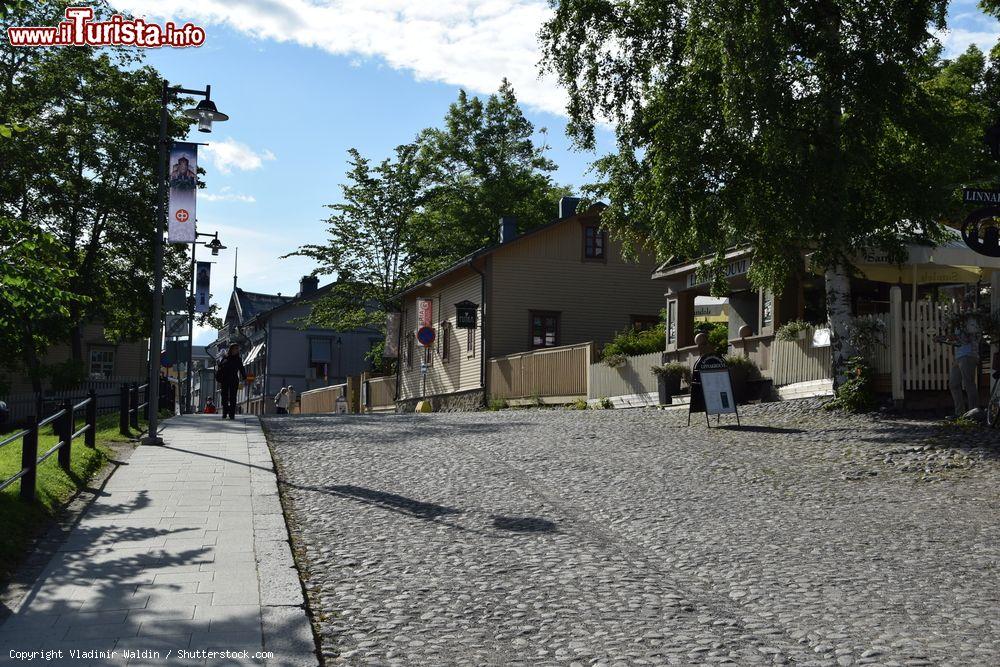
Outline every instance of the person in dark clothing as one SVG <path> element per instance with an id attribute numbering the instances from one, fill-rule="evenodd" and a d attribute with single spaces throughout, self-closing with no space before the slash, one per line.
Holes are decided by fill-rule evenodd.
<path id="1" fill-rule="evenodd" d="M 246 372 L 241 358 L 238 344 L 231 344 L 225 356 L 218 363 L 216 374 L 216 380 L 221 386 L 223 418 L 235 419 L 238 386 L 240 381 L 246 379 Z"/>

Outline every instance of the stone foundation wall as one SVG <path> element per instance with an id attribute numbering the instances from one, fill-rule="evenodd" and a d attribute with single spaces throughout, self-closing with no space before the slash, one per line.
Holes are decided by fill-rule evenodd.
<path id="1" fill-rule="evenodd" d="M 409 413 L 414 412 L 417 404 L 420 400 L 431 400 L 434 412 L 466 412 L 480 410 L 484 405 L 484 392 L 481 388 L 467 391 L 426 397 L 400 400 L 396 402 L 396 413 Z"/>

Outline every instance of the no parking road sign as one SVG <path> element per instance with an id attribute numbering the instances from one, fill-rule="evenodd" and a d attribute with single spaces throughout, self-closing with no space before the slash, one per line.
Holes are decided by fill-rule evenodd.
<path id="1" fill-rule="evenodd" d="M 430 347 L 433 343 L 436 337 L 436 334 L 434 328 L 429 326 L 423 326 L 418 329 L 416 336 L 419 343 L 424 347 Z"/>

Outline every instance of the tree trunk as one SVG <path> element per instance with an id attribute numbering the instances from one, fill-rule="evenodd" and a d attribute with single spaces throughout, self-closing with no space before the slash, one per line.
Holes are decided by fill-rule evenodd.
<path id="1" fill-rule="evenodd" d="M 32 391 L 37 395 L 42 394 L 42 388 L 40 372 L 40 362 L 35 347 L 33 332 L 29 323 L 25 323 L 21 330 L 22 342 L 22 359 L 29 378 L 32 384 Z M 37 416 L 41 418 L 42 414 Z"/>
<path id="2" fill-rule="evenodd" d="M 849 335 L 849 329 L 852 317 L 850 275 L 845 264 L 841 261 L 825 271 L 826 303 L 828 319 L 832 330 L 831 341 L 831 365 L 835 391 L 846 379 L 847 360 L 855 354 Z"/>

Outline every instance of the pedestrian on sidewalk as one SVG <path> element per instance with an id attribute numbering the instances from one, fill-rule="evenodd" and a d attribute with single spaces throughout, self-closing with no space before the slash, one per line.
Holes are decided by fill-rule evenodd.
<path id="1" fill-rule="evenodd" d="M 204 414 L 217 414 L 217 409 L 214 403 L 214 399 L 210 397 L 206 400 L 206 404 L 204 410 Z"/>
<path id="2" fill-rule="evenodd" d="M 287 387 L 288 393 L 288 403 L 289 413 L 293 412 L 293 408 L 295 407 L 297 399 L 295 390 L 294 386 L 290 385 Z"/>
<path id="3" fill-rule="evenodd" d="M 951 345 L 955 348 L 955 359 L 949 374 L 949 388 L 953 399 L 955 412 L 954 417 L 958 418 L 979 407 L 978 375 L 981 333 L 973 302 L 967 299 L 962 305 L 961 311 L 956 315 L 952 323 L 950 335 L 937 339 L 941 342 Z"/>
<path id="4" fill-rule="evenodd" d="M 286 387 L 282 387 L 275 397 L 276 413 L 280 415 L 288 414 L 289 400 L 288 390 Z"/>
<path id="5" fill-rule="evenodd" d="M 240 382 L 246 378 L 246 372 L 240 354 L 239 344 L 234 343 L 229 346 L 226 355 L 219 361 L 216 373 L 216 379 L 221 387 L 223 410 L 223 418 L 235 419 L 237 398 L 237 390 Z"/>

